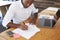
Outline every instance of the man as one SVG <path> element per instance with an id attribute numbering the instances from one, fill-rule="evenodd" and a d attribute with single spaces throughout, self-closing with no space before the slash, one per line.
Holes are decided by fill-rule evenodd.
<path id="1" fill-rule="evenodd" d="M 6 14 L 3 20 L 2 25 L 7 28 L 10 27 L 14 28 L 18 28 L 18 27 L 22 29 L 23 30 L 27 30 L 28 28 L 27 24 L 26 26 L 24 22 L 24 21 L 28 19 L 29 17 L 30 19 L 31 14 L 33 14 L 36 13 L 34 17 L 30 20 L 35 20 L 35 17 L 37 17 L 37 12 L 36 14 L 37 11 L 38 13 L 38 9 L 35 8 L 33 2 L 35 0 L 20 0 L 20 1 L 13 3 L 9 8 L 9 9 Z M 30 24 L 32 22 L 33 23 L 35 21 L 30 21 Z M 13 21 L 14 22 L 11 21 L 12 19 Z"/>

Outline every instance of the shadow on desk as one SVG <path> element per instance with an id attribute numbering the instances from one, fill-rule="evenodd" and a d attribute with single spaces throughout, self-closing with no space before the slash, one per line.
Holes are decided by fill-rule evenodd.
<path id="1" fill-rule="evenodd" d="M 2 26 L 2 21 L 0 21 L 0 33 L 6 30 L 6 28 Z"/>
<path id="2" fill-rule="evenodd" d="M 0 26 L 0 33 L 6 30 L 6 28 L 1 25 Z"/>

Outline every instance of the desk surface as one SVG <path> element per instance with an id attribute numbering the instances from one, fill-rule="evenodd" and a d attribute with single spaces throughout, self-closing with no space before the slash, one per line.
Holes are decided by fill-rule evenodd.
<path id="1" fill-rule="evenodd" d="M 30 39 L 28 40 L 60 40 L 60 19 L 59 19 L 56 24 L 53 28 L 40 28 L 41 31 L 39 32 Z M 22 37 L 15 39 L 13 37 L 9 37 L 6 33 L 8 31 L 13 29 L 9 29 L 5 31 L 0 34 L 0 38 L 2 36 L 4 38 L 8 40 L 26 40 L 26 39 Z"/>
<path id="2" fill-rule="evenodd" d="M 8 5 L 14 2 L 4 1 L 0 1 L 0 6 L 3 6 Z"/>
<path id="3" fill-rule="evenodd" d="M 40 28 L 41 31 L 39 32 L 30 39 L 28 40 L 60 40 L 60 19 L 59 19 L 56 24 L 53 28 Z M 5 33 L 8 31 L 13 29 L 9 29 L 5 31 L 0 34 L 0 39 L 3 39 L 4 38 L 8 40 L 27 40 L 25 38 L 21 37 L 17 39 L 12 38 L 14 37 L 10 37 Z M 1 38 L 2 35 L 3 38 Z"/>

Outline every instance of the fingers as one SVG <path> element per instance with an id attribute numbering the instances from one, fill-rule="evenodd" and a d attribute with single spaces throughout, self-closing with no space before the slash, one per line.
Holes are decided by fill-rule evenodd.
<path id="1" fill-rule="evenodd" d="M 25 29 L 28 30 L 28 26 L 26 25 L 25 24 Z"/>
<path id="2" fill-rule="evenodd" d="M 24 27 L 23 25 L 21 29 L 24 30 L 28 30 L 28 27 L 25 25 Z"/>
<path id="3" fill-rule="evenodd" d="M 19 27 L 21 28 L 20 29 L 24 30 L 28 30 L 28 26 L 27 25 L 23 25 Z"/>

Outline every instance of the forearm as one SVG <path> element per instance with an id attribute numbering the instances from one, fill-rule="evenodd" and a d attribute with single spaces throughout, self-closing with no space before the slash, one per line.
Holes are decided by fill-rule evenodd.
<path id="1" fill-rule="evenodd" d="M 38 13 L 35 13 L 33 19 L 36 19 L 38 17 Z"/>
<path id="2" fill-rule="evenodd" d="M 21 25 L 19 24 L 14 24 L 13 22 L 9 22 L 7 25 L 7 27 L 12 28 L 17 28 Z"/>
<path id="3" fill-rule="evenodd" d="M 32 19 L 34 22 L 35 24 L 38 17 L 38 13 L 35 13 L 33 18 Z"/>
<path id="4" fill-rule="evenodd" d="M 34 13 L 36 14 L 32 15 L 30 23 L 31 22 L 34 24 L 36 24 L 37 16 L 38 18 L 38 13 Z"/>
<path id="5" fill-rule="evenodd" d="M 12 22 L 10 22 L 6 25 L 10 28 L 19 28 L 23 25 L 26 25 L 24 24 L 26 23 L 22 22 L 19 24 L 15 24 Z"/>

